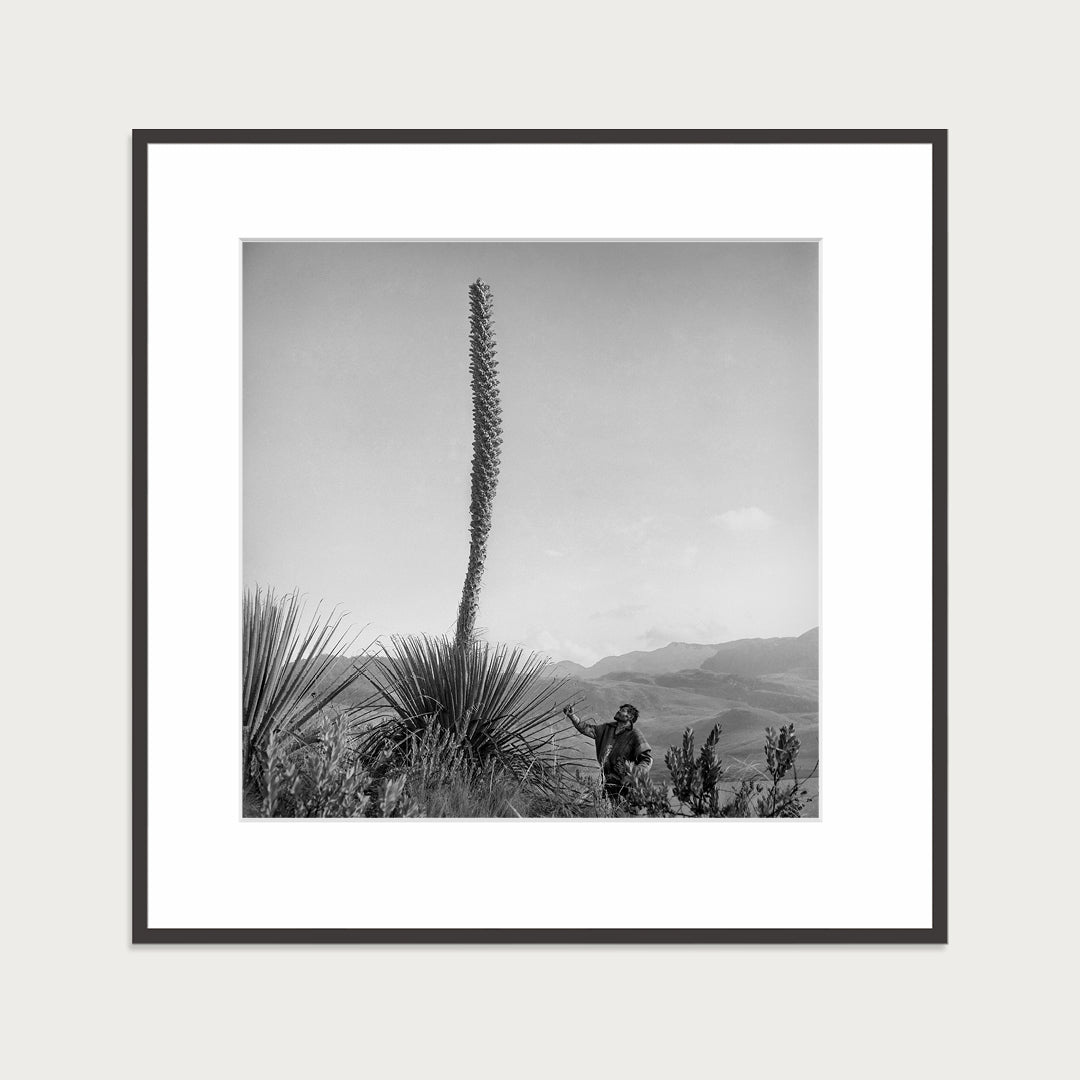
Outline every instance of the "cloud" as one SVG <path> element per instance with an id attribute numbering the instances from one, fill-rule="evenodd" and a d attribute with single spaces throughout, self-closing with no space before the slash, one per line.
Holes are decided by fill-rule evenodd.
<path id="1" fill-rule="evenodd" d="M 554 660 L 570 660 L 588 667 L 600 658 L 600 654 L 595 650 L 569 639 L 562 638 L 545 629 L 530 631 L 526 644 L 532 649 L 546 654 Z"/>
<path id="2" fill-rule="evenodd" d="M 625 604 L 606 610 L 592 613 L 589 618 L 593 620 L 612 619 L 621 620 L 625 620 L 629 619 L 645 610 L 646 606 L 642 604 Z"/>
<path id="3" fill-rule="evenodd" d="M 771 529 L 775 523 L 775 519 L 763 510 L 757 507 L 748 507 L 735 510 L 730 510 L 712 517 L 712 523 L 731 532 L 736 533 L 765 531 Z"/>
<path id="4" fill-rule="evenodd" d="M 564 558 L 565 552 L 555 549 L 544 549 L 544 554 L 552 558 Z"/>

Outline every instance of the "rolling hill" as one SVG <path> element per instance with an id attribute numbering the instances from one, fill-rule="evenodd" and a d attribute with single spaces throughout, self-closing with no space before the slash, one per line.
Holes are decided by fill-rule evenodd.
<path id="1" fill-rule="evenodd" d="M 751 675 L 773 674 L 799 670 L 816 679 L 818 670 L 819 636 L 818 629 L 814 628 L 796 638 L 744 639 L 723 644 L 717 647 L 712 656 L 702 661 L 700 667 L 707 671 Z"/>

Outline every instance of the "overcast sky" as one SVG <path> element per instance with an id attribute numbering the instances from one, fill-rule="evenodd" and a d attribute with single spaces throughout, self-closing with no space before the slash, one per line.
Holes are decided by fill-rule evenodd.
<path id="1" fill-rule="evenodd" d="M 244 579 L 345 605 L 354 623 L 378 634 L 452 631 L 467 559 L 471 413 L 468 367 L 467 285 L 480 276 L 493 288 L 504 425 L 502 468 L 477 623 L 490 639 L 527 644 L 559 658 L 591 663 L 602 656 L 683 641 L 703 642 L 802 633 L 818 622 L 818 476 L 817 245 L 811 243 L 246 243 L 244 250 Z"/>

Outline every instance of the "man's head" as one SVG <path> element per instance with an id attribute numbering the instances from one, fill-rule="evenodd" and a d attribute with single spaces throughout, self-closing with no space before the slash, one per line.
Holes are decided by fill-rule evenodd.
<path id="1" fill-rule="evenodd" d="M 623 704 L 619 709 L 615 715 L 614 719 L 617 724 L 621 725 L 625 723 L 631 724 L 635 723 L 638 717 L 638 710 L 633 705 L 627 704 Z"/>

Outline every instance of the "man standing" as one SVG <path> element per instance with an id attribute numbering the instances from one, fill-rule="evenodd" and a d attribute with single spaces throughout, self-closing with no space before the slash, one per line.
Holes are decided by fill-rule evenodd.
<path id="1" fill-rule="evenodd" d="M 595 740 L 596 756 L 603 774 L 605 793 L 613 800 L 621 797 L 634 774 L 645 775 L 652 766 L 652 749 L 636 725 L 638 710 L 630 704 L 624 704 L 619 709 L 612 722 L 600 724 L 579 720 L 572 706 L 567 706 L 562 710 L 579 732 Z"/>

